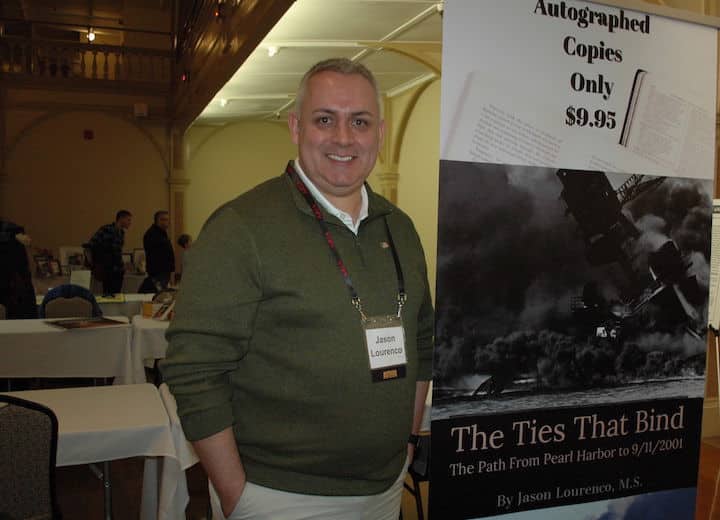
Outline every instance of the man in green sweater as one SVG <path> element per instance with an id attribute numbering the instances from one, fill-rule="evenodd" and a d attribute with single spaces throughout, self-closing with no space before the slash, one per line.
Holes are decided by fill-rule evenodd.
<path id="1" fill-rule="evenodd" d="M 298 149 L 298 159 L 289 163 L 285 172 L 222 206 L 211 216 L 185 260 L 183 282 L 167 337 L 170 345 L 161 370 L 177 401 L 181 422 L 211 480 L 211 497 L 217 513 L 228 519 L 296 520 L 306 518 L 334 520 L 397 519 L 405 471 L 421 421 L 431 372 L 433 315 L 422 245 L 409 217 L 364 184 L 375 163 L 384 132 L 377 86 L 371 73 L 363 66 L 341 58 L 316 64 L 302 79 L 288 125 Z"/>

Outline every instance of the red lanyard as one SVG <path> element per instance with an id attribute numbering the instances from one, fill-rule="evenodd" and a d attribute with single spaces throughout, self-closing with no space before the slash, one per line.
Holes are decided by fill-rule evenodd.
<path id="1" fill-rule="evenodd" d="M 344 282 L 350 293 L 352 304 L 359 312 L 363 320 L 367 319 L 363 311 L 361 300 L 354 287 L 348 271 L 338 251 L 333 238 L 328 228 L 322 211 L 319 205 L 307 187 L 294 169 L 292 162 L 288 162 L 286 172 L 308 204 L 320 227 L 323 235 L 333 255 Z M 389 245 L 392 253 L 395 266 L 398 283 L 398 292 L 397 299 L 398 309 L 397 314 L 399 318 L 402 308 L 406 301 L 407 297 L 404 286 L 404 279 L 401 267 L 393 239 L 386 218 L 384 220 Z"/>

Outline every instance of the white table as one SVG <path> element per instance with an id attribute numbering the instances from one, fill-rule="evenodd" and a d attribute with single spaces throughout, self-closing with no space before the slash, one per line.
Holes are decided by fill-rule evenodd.
<path id="1" fill-rule="evenodd" d="M 146 457 L 141 510 L 141 520 L 185 519 L 184 509 L 188 499 L 184 469 L 197 461 L 193 451 L 188 454 L 187 446 L 176 444 L 177 435 L 173 429 L 166 407 L 157 389 L 151 384 L 110 386 L 12 392 L 7 394 L 43 404 L 54 411 L 58 419 L 58 437 L 57 466 L 77 465 L 140 456 Z"/>
<path id="2" fill-rule="evenodd" d="M 132 352 L 134 363 L 144 362 L 145 366 L 152 367 L 154 359 L 160 359 L 165 358 L 168 344 L 165 338 L 165 332 L 169 326 L 170 321 L 162 321 L 137 315 L 132 317 Z"/>
<path id="3" fill-rule="evenodd" d="M 120 316 L 107 316 L 125 322 L 114 326 L 85 329 L 67 330 L 45 323 L 53 320 L 0 320 L 0 377 L 6 378 L 21 377 L 115 377 L 115 384 L 145 383 L 144 369 L 141 363 L 134 362 L 132 355 L 132 328 L 127 322 L 127 318 Z"/>

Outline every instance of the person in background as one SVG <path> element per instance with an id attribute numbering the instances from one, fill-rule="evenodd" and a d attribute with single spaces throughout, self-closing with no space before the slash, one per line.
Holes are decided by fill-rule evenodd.
<path id="1" fill-rule="evenodd" d="M 170 217 L 167 211 L 161 210 L 154 213 L 153 223 L 144 234 L 143 242 L 146 258 L 146 269 L 147 275 L 138 292 L 158 292 L 167 288 L 171 281 L 171 277 L 175 270 L 175 260 L 173 247 L 167 232 L 170 225 Z"/>
<path id="2" fill-rule="evenodd" d="M 86 246 L 91 250 L 94 276 L 102 281 L 104 295 L 111 295 L 122 292 L 122 288 L 125 268 L 122 258 L 125 232 L 132 225 L 132 214 L 126 210 L 119 210 L 116 214 L 115 222 L 99 227 Z"/>
<path id="3" fill-rule="evenodd" d="M 5 307 L 5 314 L 7 319 L 32 319 L 37 318 L 37 305 L 35 299 L 35 292 L 32 281 L 32 276 L 28 259 L 27 247 L 31 246 L 31 237 L 25 233 L 24 228 L 12 222 L 0 220 L 0 304 Z"/>
<path id="4" fill-rule="evenodd" d="M 178 246 L 179 246 L 184 250 L 186 250 L 190 248 L 192 244 L 192 239 L 190 235 L 188 234 L 183 234 L 178 237 L 177 242 Z"/>
<path id="5" fill-rule="evenodd" d="M 177 240 L 177 244 L 180 248 L 176 269 L 175 278 L 176 283 L 180 281 L 182 276 L 183 264 L 185 256 L 188 251 L 192 245 L 192 237 L 188 234 L 181 234 Z"/>
<path id="6" fill-rule="evenodd" d="M 209 218 L 186 260 L 183 281 L 167 336 L 170 348 L 159 366 L 177 402 L 182 425 L 209 477 L 214 518 L 266 520 L 397 520 L 404 478 L 418 438 L 431 371 L 434 320 L 423 249 L 410 217 L 374 191 L 365 182 L 375 164 L 384 133 L 377 85 L 368 68 L 346 59 L 334 59 L 316 64 L 303 76 L 289 121 L 291 137 L 298 148 L 298 159 L 289 162 L 283 173 L 222 206 Z"/>

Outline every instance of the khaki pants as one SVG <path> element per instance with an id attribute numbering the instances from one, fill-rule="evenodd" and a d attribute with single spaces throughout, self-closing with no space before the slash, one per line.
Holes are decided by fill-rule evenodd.
<path id="1" fill-rule="evenodd" d="M 407 463 L 398 478 L 389 489 L 377 495 L 361 496 L 322 496 L 293 493 L 268 488 L 248 482 L 238 503 L 228 518 L 223 516 L 217 495 L 211 483 L 209 483 L 210 500 L 213 513 L 213 520 L 364 520 L 397 520 L 399 515 L 404 481 L 407 468 Z"/>

